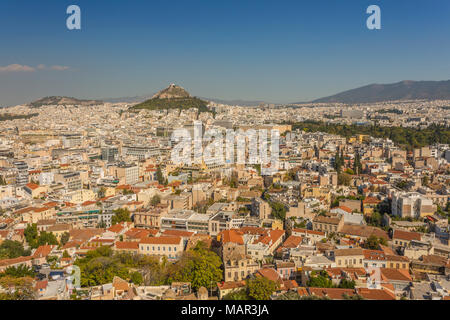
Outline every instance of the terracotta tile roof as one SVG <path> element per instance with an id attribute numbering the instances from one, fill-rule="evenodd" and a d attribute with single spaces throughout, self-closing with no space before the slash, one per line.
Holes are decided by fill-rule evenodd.
<path id="1" fill-rule="evenodd" d="M 180 244 L 180 243 L 182 239 L 181 237 L 173 236 L 165 236 L 163 237 L 153 237 L 145 239 L 143 239 L 138 243 L 143 244 L 169 244 L 176 245 Z"/>
<path id="2" fill-rule="evenodd" d="M 232 229 L 228 230 L 225 230 L 221 232 L 221 240 L 222 244 L 227 243 L 236 243 L 242 245 L 244 244 L 243 235 L 244 234 L 240 231 Z"/>
<path id="3" fill-rule="evenodd" d="M 304 287 L 299 287 L 301 288 L 297 288 L 297 292 L 301 297 L 306 296 L 310 295 L 309 294 L 306 288 Z"/>
<path id="4" fill-rule="evenodd" d="M 397 229 L 393 231 L 393 239 L 397 239 L 410 241 L 414 240 L 419 241 L 421 241 L 421 237 L 420 233 L 405 231 Z"/>
<path id="5" fill-rule="evenodd" d="M 35 258 L 40 258 L 47 257 L 56 246 L 57 245 L 42 245 L 44 246 L 39 246 L 34 253 L 32 257 Z"/>
<path id="6" fill-rule="evenodd" d="M 358 294 L 362 296 L 364 299 L 369 300 L 396 300 L 396 298 L 395 294 L 384 289 L 374 289 L 362 288 L 358 288 L 357 290 Z"/>
<path id="7" fill-rule="evenodd" d="M 314 216 L 313 222 L 324 223 L 336 225 L 340 224 L 341 218 L 330 217 L 324 216 L 316 216 L 315 218 Z"/>
<path id="8" fill-rule="evenodd" d="M 228 282 L 221 282 L 217 283 L 218 288 L 221 290 L 235 289 L 239 288 L 243 288 L 246 286 L 246 282 L 244 281 L 230 281 Z"/>
<path id="9" fill-rule="evenodd" d="M 90 229 L 74 229 L 69 231 L 71 238 L 71 239 L 84 242 L 97 235 L 103 234 L 102 233 L 106 230 L 99 228 L 92 228 Z"/>
<path id="10" fill-rule="evenodd" d="M 158 233 L 158 230 L 150 230 L 133 228 L 124 233 L 127 238 L 140 239 L 149 237 L 150 235 L 154 235 Z"/>
<path id="11" fill-rule="evenodd" d="M 114 233 L 118 233 L 122 231 L 125 228 L 124 225 L 120 224 L 115 224 L 117 225 L 114 225 L 108 228 L 107 230 Z"/>
<path id="12" fill-rule="evenodd" d="M 344 224 L 344 225 L 341 230 L 340 233 L 349 235 L 354 236 L 368 238 L 372 235 L 385 238 L 387 240 L 389 240 L 389 236 L 388 233 L 383 230 L 379 228 L 370 226 L 350 225 Z"/>
<path id="13" fill-rule="evenodd" d="M 381 202 L 382 201 L 374 197 L 367 197 L 367 198 L 363 200 L 363 205 L 366 204 L 377 204 Z"/>
<path id="14" fill-rule="evenodd" d="M 435 255 L 423 255 L 420 260 L 424 263 L 429 264 L 433 264 L 437 265 L 444 266 L 447 264 L 448 264 L 448 259 L 444 257 Z"/>
<path id="15" fill-rule="evenodd" d="M 285 290 L 289 290 L 294 289 L 299 287 L 298 283 L 294 280 L 284 280 L 283 283 L 283 289 Z"/>
<path id="16" fill-rule="evenodd" d="M 54 207 L 58 206 L 58 203 L 56 202 L 46 202 L 48 203 L 44 203 L 43 206 L 48 207 Z"/>
<path id="17" fill-rule="evenodd" d="M 167 236 L 177 236 L 181 237 L 190 238 L 193 234 L 194 236 L 194 232 L 190 232 L 181 230 L 164 230 L 166 231 L 162 232 L 162 235 Z"/>
<path id="18" fill-rule="evenodd" d="M 381 268 L 380 271 L 382 280 L 391 281 L 407 281 L 411 282 L 412 278 L 408 270 L 399 269 L 387 268 Z"/>
<path id="19" fill-rule="evenodd" d="M 42 281 L 37 281 L 35 285 L 35 289 L 38 290 L 42 289 L 46 289 L 48 285 L 48 280 L 44 280 Z"/>
<path id="20" fill-rule="evenodd" d="M 81 206 L 88 206 L 93 205 L 97 203 L 96 201 L 86 201 L 82 203 Z"/>
<path id="21" fill-rule="evenodd" d="M 27 257 L 22 256 L 22 257 L 15 258 L 9 259 L 0 260 L 0 266 L 6 266 L 13 265 L 26 262 L 29 261 L 31 261 L 32 257 L 31 256 L 27 256 Z"/>
<path id="22" fill-rule="evenodd" d="M 375 260 L 384 261 L 386 260 L 386 256 L 384 252 L 380 250 L 370 250 L 364 249 L 363 251 L 364 257 L 365 259 L 370 260 Z"/>
<path id="23" fill-rule="evenodd" d="M 291 236 L 287 238 L 284 242 L 282 246 L 284 248 L 295 248 L 299 246 L 302 242 L 302 237 L 296 236 L 291 235 Z"/>
<path id="24" fill-rule="evenodd" d="M 126 242 L 118 241 L 114 243 L 116 244 L 115 245 L 116 249 L 121 250 L 138 250 L 139 248 L 139 242 L 133 241 Z"/>
<path id="25" fill-rule="evenodd" d="M 263 269 L 260 269 L 256 272 L 256 276 L 258 276 L 266 278 L 272 281 L 277 282 L 281 285 L 283 281 L 281 277 L 277 271 L 275 269 L 271 268 L 261 268 Z"/>
<path id="26" fill-rule="evenodd" d="M 70 241 L 66 243 L 62 248 L 63 249 L 76 248 L 80 246 L 84 242 L 80 241 Z"/>
<path id="27" fill-rule="evenodd" d="M 124 280 L 119 277 L 115 276 L 113 279 L 113 280 L 112 284 L 116 291 L 127 291 L 131 288 L 130 287 L 128 282 Z"/>
<path id="28" fill-rule="evenodd" d="M 355 255 L 361 256 L 359 255 L 364 255 L 363 249 L 359 248 L 351 248 L 347 249 L 340 249 L 334 250 L 334 255 L 337 256 L 357 256 Z"/>
<path id="29" fill-rule="evenodd" d="M 32 190 L 34 190 L 40 187 L 39 186 L 39 185 L 33 183 L 30 183 L 26 184 L 26 186 L 27 187 Z"/>
<path id="30" fill-rule="evenodd" d="M 351 289 L 331 288 L 308 288 L 307 290 L 309 291 L 310 295 L 314 295 L 318 297 L 328 297 L 333 300 L 343 300 L 345 294 L 349 296 L 352 296 L 356 294 L 355 289 Z"/>
<path id="31" fill-rule="evenodd" d="M 352 211 L 349 207 L 343 206 L 339 206 L 330 210 L 336 209 L 340 209 L 348 213 L 352 213 Z"/>

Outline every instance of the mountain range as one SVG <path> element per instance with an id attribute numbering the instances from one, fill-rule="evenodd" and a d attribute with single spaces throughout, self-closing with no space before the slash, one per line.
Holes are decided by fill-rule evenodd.
<path id="1" fill-rule="evenodd" d="M 327 97 L 322 98 L 312 101 L 315 103 L 343 103 L 347 104 L 370 103 L 389 101 L 408 100 L 450 100 L 450 80 L 446 81 L 403 81 L 391 84 L 373 84 L 350 90 Z"/>
<path id="2" fill-rule="evenodd" d="M 320 103 L 341 103 L 348 104 L 371 103 L 390 101 L 409 100 L 450 100 L 450 80 L 445 81 L 403 81 L 391 84 L 373 84 L 346 91 L 330 96 L 318 99 L 308 102 L 297 102 L 291 104 Z M 172 83 L 168 88 L 162 90 L 155 94 L 131 97 L 102 99 L 103 100 L 80 100 L 75 98 L 54 96 L 55 97 L 46 97 L 30 103 L 29 106 L 35 107 L 39 107 L 43 105 L 95 105 L 103 103 L 102 101 L 115 103 L 121 102 L 130 103 L 139 103 L 132 109 L 159 109 L 164 107 L 171 108 L 183 108 L 196 107 L 206 110 L 207 101 L 213 101 L 219 103 L 231 105 L 254 106 L 267 103 L 263 101 L 229 100 L 211 98 L 201 98 L 193 97 L 184 89 Z"/>
<path id="3" fill-rule="evenodd" d="M 29 106 L 34 108 L 38 108 L 45 105 L 75 105 L 88 106 L 99 105 L 103 104 L 103 101 L 97 100 L 82 100 L 70 97 L 52 96 L 48 97 L 46 97 L 35 101 L 28 104 Z"/>

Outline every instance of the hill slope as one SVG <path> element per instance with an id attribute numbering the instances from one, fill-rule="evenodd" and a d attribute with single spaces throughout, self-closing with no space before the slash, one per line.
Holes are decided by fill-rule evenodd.
<path id="1" fill-rule="evenodd" d="M 450 80 L 446 81 L 404 81 L 392 84 L 374 84 L 358 88 L 327 97 L 315 100 L 316 103 L 345 103 L 349 104 L 356 103 L 368 103 L 401 100 L 413 100 L 417 99 L 430 100 L 443 100 L 450 99 Z"/>
<path id="2" fill-rule="evenodd" d="M 87 106 L 100 105 L 104 103 L 102 101 L 94 100 L 81 100 L 74 98 L 70 97 L 52 96 L 50 97 L 46 97 L 30 103 L 29 104 L 30 107 L 38 108 L 45 105 L 76 105 Z"/>
<path id="3" fill-rule="evenodd" d="M 211 112 L 207 107 L 208 103 L 205 101 L 195 97 L 193 97 L 184 89 L 176 85 L 171 84 L 168 88 L 164 89 L 157 93 L 150 99 L 134 106 L 129 109 L 132 110 L 140 110 L 144 109 L 151 110 L 176 109 L 184 109 L 197 108 L 201 112 Z"/>

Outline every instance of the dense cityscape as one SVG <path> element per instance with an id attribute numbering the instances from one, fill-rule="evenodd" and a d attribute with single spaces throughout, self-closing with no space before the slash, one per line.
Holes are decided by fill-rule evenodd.
<path id="1" fill-rule="evenodd" d="M 450 300 L 450 207 L 449 203 L 450 165 L 450 100 L 412 100 L 358 104 L 318 103 L 285 105 L 263 104 L 252 106 L 229 105 L 193 98 L 182 87 L 171 85 L 144 103 L 115 103 L 60 99 L 0 109 L 0 300 Z M 175 163 L 171 157 L 175 144 L 173 131 L 180 128 L 191 131 L 198 120 L 206 130 L 276 130 L 280 133 L 278 170 L 267 175 L 261 163 L 227 163 L 204 160 L 195 164 Z"/>

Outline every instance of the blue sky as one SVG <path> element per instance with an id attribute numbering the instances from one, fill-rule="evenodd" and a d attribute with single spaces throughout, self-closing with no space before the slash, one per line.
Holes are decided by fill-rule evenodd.
<path id="1" fill-rule="evenodd" d="M 450 80 L 450 0 L 279 0 L 275 1 L 253 0 L 74 0 L 1 0 L 0 8 L 0 106 L 23 103 L 48 95 L 67 95 L 82 98 L 118 97 L 151 94 L 173 82 L 184 87 L 197 96 L 231 99 L 262 100 L 274 102 L 306 101 L 372 83 L 389 83 L 404 80 Z M 66 27 L 66 8 L 73 3 L 79 5 L 82 12 L 82 31 L 69 31 Z M 382 14 L 382 29 L 374 31 L 366 29 L 366 8 L 372 4 L 380 5 Z"/>

